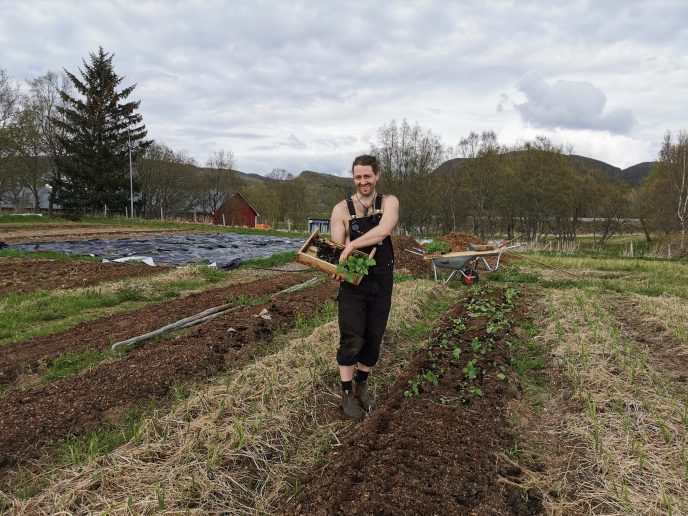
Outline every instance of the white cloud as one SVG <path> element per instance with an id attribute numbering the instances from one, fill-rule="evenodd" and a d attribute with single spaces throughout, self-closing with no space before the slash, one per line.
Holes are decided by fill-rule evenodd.
<path id="1" fill-rule="evenodd" d="M 351 158 L 368 149 L 380 125 L 404 118 L 438 134 L 450 145 L 473 130 L 492 129 L 509 140 L 538 130 L 557 138 L 563 131 L 577 141 L 598 133 L 616 133 L 596 139 L 625 151 L 606 154 L 636 156 L 638 150 L 653 149 L 667 129 L 678 129 L 688 118 L 688 105 L 683 101 L 688 83 L 688 30 L 688 4 L 680 0 L 663 2 L 623 1 L 553 3 L 544 1 L 492 2 L 445 0 L 385 3 L 362 0 L 321 2 L 313 0 L 239 2 L 234 1 L 78 0 L 0 0 L 0 46 L 3 50 L 0 65 L 18 80 L 30 79 L 51 70 L 76 72 L 82 60 L 101 45 L 114 54 L 115 71 L 126 77 L 124 84 L 138 83 L 133 97 L 141 100 L 141 111 L 151 136 L 204 162 L 210 152 L 219 148 L 232 149 L 242 170 L 267 174 L 272 168 L 324 170 L 333 173 L 349 170 Z M 532 69 L 548 79 L 522 83 L 523 92 L 514 86 Z M 518 112 L 500 93 L 521 104 Z M 643 161 L 655 158 L 653 153 L 639 157 Z"/>
<path id="2" fill-rule="evenodd" d="M 594 129 L 605 130 L 615 133 L 628 133 L 635 121 L 630 111 L 622 108 L 604 112 L 607 99 L 602 91 L 589 82 L 558 80 L 553 85 L 547 84 L 541 74 L 529 73 L 518 82 L 517 87 L 528 99 L 522 103 L 516 103 L 515 107 L 524 121 L 537 127 L 548 128 Z"/>

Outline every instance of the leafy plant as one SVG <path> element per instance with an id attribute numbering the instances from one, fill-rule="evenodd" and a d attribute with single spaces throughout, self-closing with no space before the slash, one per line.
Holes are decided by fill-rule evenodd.
<path id="1" fill-rule="evenodd" d="M 339 263 L 337 266 L 336 272 L 344 275 L 346 281 L 350 282 L 354 281 L 355 276 L 363 276 L 368 275 L 369 267 L 375 265 L 376 261 L 368 256 L 359 257 L 351 255 L 344 261 Z"/>
<path id="2" fill-rule="evenodd" d="M 444 253 L 449 252 L 452 250 L 450 245 L 448 243 L 441 241 L 434 241 L 429 243 L 425 246 L 427 253 Z"/>

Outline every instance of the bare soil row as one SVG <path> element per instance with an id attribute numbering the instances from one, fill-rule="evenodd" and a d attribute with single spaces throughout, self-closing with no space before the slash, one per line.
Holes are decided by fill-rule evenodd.
<path id="1" fill-rule="evenodd" d="M 0 296 L 9 293 L 27 293 L 42 289 L 48 290 L 77 288 L 95 285 L 105 281 L 127 278 L 135 278 L 146 277 L 168 271 L 170 267 L 152 267 L 144 264 L 126 263 L 105 263 L 85 261 L 0 257 Z"/>
<path id="2" fill-rule="evenodd" d="M 125 412 L 146 406 L 152 398 L 164 398 L 174 384 L 206 378 L 226 370 L 249 349 L 259 342 L 270 338 L 275 332 L 292 327 L 299 314 L 310 314 L 336 295 L 336 286 L 327 282 L 309 290 L 284 295 L 262 304 L 242 308 L 212 320 L 176 338 L 153 342 L 134 349 L 118 360 L 104 363 L 84 373 L 27 389 L 13 390 L 0 400 L 0 465 L 8 465 L 25 456 L 34 454 L 41 445 L 62 439 L 70 433 L 82 435 L 105 424 L 118 425 L 124 423 Z M 270 279 L 226 288 L 128 314 L 98 320 L 52 338 L 57 343 L 52 351 L 54 356 L 65 351 L 104 347 L 117 338 L 137 334 L 215 305 L 225 302 L 228 296 L 242 294 L 257 297 L 280 290 L 304 280 L 301 274 L 284 274 Z M 33 343 L 34 356 L 24 357 L 25 363 L 35 363 L 46 355 L 39 344 Z M 263 309 L 270 315 L 269 319 L 258 316 Z M 8 347 L 20 351 L 24 344 Z M 15 370 L 22 362 L 15 357 Z"/>
<path id="3" fill-rule="evenodd" d="M 81 323 L 63 332 L 33 339 L 15 344 L 0 347 L 0 386 L 10 385 L 22 375 L 30 375 L 35 373 L 41 368 L 49 367 L 55 358 L 66 353 L 76 353 L 90 349 L 105 350 L 113 343 L 146 333 L 181 319 L 201 312 L 209 308 L 227 303 L 234 299 L 244 298 L 249 299 L 271 294 L 302 282 L 314 275 L 305 273 L 290 273 L 188 295 L 178 299 L 150 306 L 136 311 L 119 314 Z"/>

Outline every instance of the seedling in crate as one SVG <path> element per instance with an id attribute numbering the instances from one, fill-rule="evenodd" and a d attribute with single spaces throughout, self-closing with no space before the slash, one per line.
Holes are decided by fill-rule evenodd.
<path id="1" fill-rule="evenodd" d="M 376 262 L 373 258 L 367 257 L 358 257 L 351 255 L 344 261 L 339 263 L 336 268 L 337 273 L 343 274 L 345 278 L 348 282 L 353 282 L 356 276 L 364 276 L 368 274 L 370 266 L 374 266 Z"/>

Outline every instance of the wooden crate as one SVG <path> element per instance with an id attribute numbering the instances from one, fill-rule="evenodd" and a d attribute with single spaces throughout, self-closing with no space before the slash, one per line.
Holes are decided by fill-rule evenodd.
<path id="1" fill-rule="evenodd" d="M 316 257 L 317 250 L 314 244 L 315 239 L 319 238 L 326 241 L 331 246 L 337 248 L 344 249 L 345 246 L 334 242 L 330 240 L 319 237 L 319 229 L 315 229 L 296 255 L 296 261 L 305 265 L 312 267 L 329 274 L 336 274 L 336 265 L 330 263 L 326 261 Z M 354 279 L 351 283 L 355 285 L 359 285 L 363 277 L 355 274 Z M 367 254 L 356 249 L 353 254 L 357 256 L 368 256 Z M 373 248 L 369 256 L 374 257 L 377 248 Z"/>

